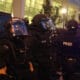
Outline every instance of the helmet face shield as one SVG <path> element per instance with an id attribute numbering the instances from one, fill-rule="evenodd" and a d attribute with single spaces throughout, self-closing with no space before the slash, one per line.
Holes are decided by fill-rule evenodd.
<path id="1" fill-rule="evenodd" d="M 41 20 L 41 22 L 40 22 L 43 29 L 47 30 L 48 28 L 50 30 L 55 29 L 54 25 L 51 19 L 44 19 L 46 20 Z"/>
<path id="2" fill-rule="evenodd" d="M 24 35 L 28 35 L 28 33 L 25 23 L 22 21 L 19 20 L 12 22 L 12 27 L 11 25 L 12 31 L 13 36 L 19 36 Z"/>

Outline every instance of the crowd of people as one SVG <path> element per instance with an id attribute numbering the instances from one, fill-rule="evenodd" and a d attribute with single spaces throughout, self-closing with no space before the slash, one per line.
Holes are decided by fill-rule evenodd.
<path id="1" fill-rule="evenodd" d="M 0 49 L 0 80 L 58 80 L 60 76 L 57 72 L 59 69 L 56 62 L 56 53 L 55 53 L 57 49 L 56 48 L 52 41 L 54 39 L 55 35 L 56 28 L 50 16 L 46 14 L 38 14 L 33 17 L 32 22 L 33 23 L 29 24 L 29 21 L 25 19 L 22 20 L 25 22 L 25 23 L 28 29 L 29 35 L 28 39 L 25 40 L 25 43 L 29 49 L 26 49 L 29 51 L 26 51 L 28 55 L 27 55 L 25 60 L 26 60 L 24 64 L 20 63 L 22 64 L 14 64 L 15 62 L 11 63 L 13 62 L 9 61 L 11 59 L 6 59 L 12 57 L 6 53 L 9 53 L 10 54 L 12 53 L 7 51 L 7 46 L 6 49 L 4 45 L 3 48 L 1 44 Z M 73 18 L 65 24 L 68 30 L 70 30 L 74 29 L 74 33 L 76 31 L 78 27 L 78 23 L 73 19 L 75 18 Z M 12 69 L 9 69 L 10 68 Z"/>

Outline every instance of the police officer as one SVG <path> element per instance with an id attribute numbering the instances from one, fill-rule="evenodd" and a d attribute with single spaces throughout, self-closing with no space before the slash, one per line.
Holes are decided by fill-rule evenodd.
<path id="1" fill-rule="evenodd" d="M 33 72 L 33 68 L 32 64 L 30 60 L 29 49 L 29 44 L 28 46 L 29 42 L 29 36 L 27 31 L 26 26 L 23 20 L 18 18 L 12 18 L 12 20 L 6 25 L 7 29 L 6 32 L 7 30 L 8 37 L 5 41 L 1 41 L 5 43 L 3 44 L 9 44 L 7 45 L 8 49 L 8 52 L 7 50 L 8 56 L 7 64 L 8 66 L 8 73 L 14 76 L 15 76 L 16 80 L 31 80 L 31 78 L 30 73 Z M 14 26 L 20 27 L 21 28 L 22 26 L 25 31 L 24 30 L 23 34 L 18 34 L 14 32 L 16 31 L 12 31 L 12 30 Z M 15 23 L 17 24 L 14 24 Z M 21 26 L 18 26 L 19 25 Z"/>
<path id="2" fill-rule="evenodd" d="M 68 22 L 66 26 L 67 28 L 67 30 L 64 29 L 63 33 L 61 30 L 60 33 L 62 35 L 58 35 L 58 36 L 54 43 L 55 43 L 57 51 L 57 63 L 61 71 L 62 71 L 64 80 L 73 80 L 71 79 L 75 77 L 72 76 L 76 76 L 74 74 L 78 72 L 76 71 L 80 71 L 79 70 L 78 66 L 79 68 L 79 63 L 78 65 L 79 61 L 78 63 L 79 59 L 78 61 L 79 55 L 79 49 L 80 41 L 79 37 L 80 37 L 78 29 L 78 24 L 76 20 L 74 20 L 74 16 L 71 17 L 73 18 L 69 21 Z"/>
<path id="3" fill-rule="evenodd" d="M 41 80 L 47 80 L 45 79 L 49 80 L 53 80 L 54 79 L 55 80 L 56 78 L 56 76 L 54 75 L 56 75 L 54 62 L 53 57 L 54 53 L 52 51 L 52 47 L 51 49 L 52 46 L 50 42 L 51 30 L 52 28 L 53 30 L 54 25 L 53 27 L 52 22 L 49 17 L 48 17 L 44 14 L 38 14 L 34 16 L 32 20 L 32 22 L 29 28 L 31 29 L 29 29 L 31 34 L 33 38 L 32 37 L 32 41 L 31 44 L 32 42 L 31 50 L 32 60 L 35 66 L 34 68 L 37 73 L 38 79 Z"/>

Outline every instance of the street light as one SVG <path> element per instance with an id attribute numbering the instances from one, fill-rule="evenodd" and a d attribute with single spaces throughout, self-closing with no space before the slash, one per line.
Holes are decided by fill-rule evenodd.
<path id="1" fill-rule="evenodd" d="M 67 11 L 67 9 L 66 8 L 62 8 L 60 12 L 62 14 L 63 18 L 63 27 L 64 29 L 66 19 Z"/>
<path id="2" fill-rule="evenodd" d="M 64 16 L 67 12 L 67 9 L 66 8 L 62 8 L 61 11 L 61 12 Z"/>

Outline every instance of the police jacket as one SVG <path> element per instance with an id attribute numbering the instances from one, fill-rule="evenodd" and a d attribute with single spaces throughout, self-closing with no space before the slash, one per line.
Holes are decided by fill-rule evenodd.
<path id="1" fill-rule="evenodd" d="M 39 26 L 32 25 L 31 24 L 29 28 L 31 29 L 29 29 L 30 33 L 32 36 L 31 47 L 31 51 L 30 49 L 32 56 L 35 58 L 32 60 L 40 61 L 42 62 L 48 59 L 47 58 L 49 55 L 49 51 L 48 53 L 50 45 L 49 42 L 49 38 L 50 34 L 49 31 L 45 30 L 47 31 L 45 31 L 40 28 L 39 27 Z M 42 60 L 43 58 L 44 60 Z M 45 59 L 45 58 L 46 58 L 47 59 Z"/>

